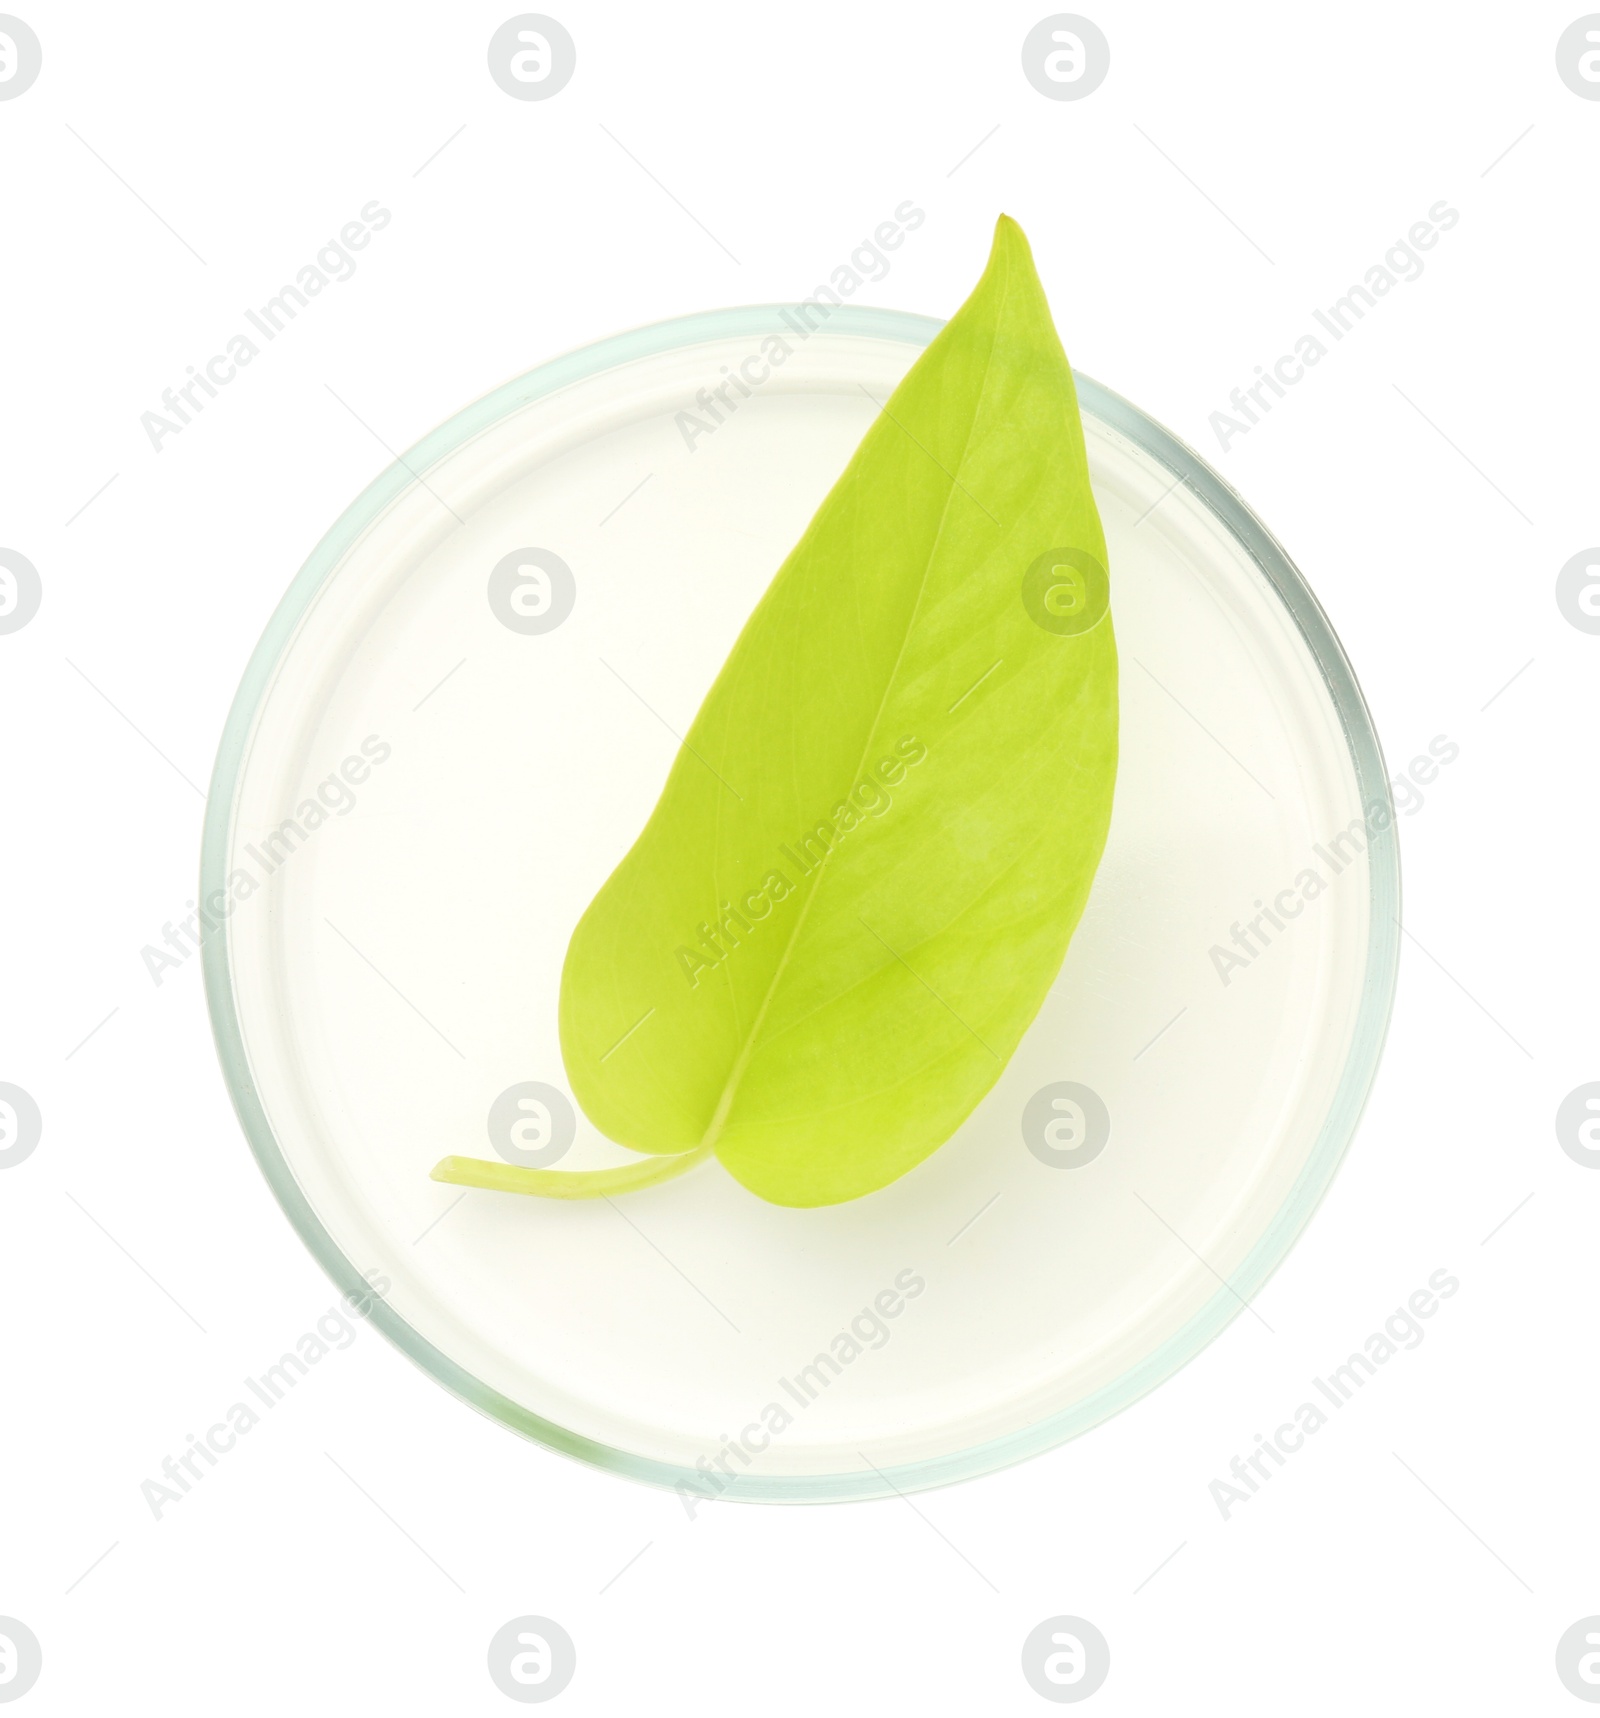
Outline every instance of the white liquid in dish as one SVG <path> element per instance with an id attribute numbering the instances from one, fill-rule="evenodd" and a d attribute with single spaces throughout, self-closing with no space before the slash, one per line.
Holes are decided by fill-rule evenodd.
<path id="1" fill-rule="evenodd" d="M 618 1202 L 559 1202 L 448 1188 L 427 1179 L 446 1152 L 488 1155 L 485 1116 L 505 1087 L 530 1078 L 564 1086 L 555 1019 L 561 963 L 571 927 L 653 807 L 682 734 L 757 598 L 917 350 L 905 341 L 822 331 L 693 451 L 674 415 L 761 343 L 749 333 L 651 354 L 533 400 L 480 433 L 409 486 L 341 557 L 282 652 L 259 702 L 233 805 L 226 867 L 262 885 L 228 921 L 228 966 L 249 1071 L 277 1148 L 319 1223 L 357 1269 L 379 1268 L 392 1280 L 389 1307 L 458 1372 L 451 1381 L 513 1421 L 534 1415 L 554 1441 L 647 1477 L 668 1478 L 752 1428 L 732 1465 L 747 1495 L 869 1494 L 883 1469 L 903 1488 L 995 1465 L 1080 1430 L 1158 1381 L 1238 1309 L 1219 1277 L 1251 1286 L 1280 1254 L 1327 1178 L 1363 1094 L 1349 1083 L 1353 1051 L 1372 1014 L 1371 873 L 1366 855 L 1335 869 L 1315 854 L 1362 812 L 1351 748 L 1322 672 L 1286 607 L 1234 535 L 1155 458 L 1086 413 L 1089 459 L 1109 546 L 1122 663 L 1121 768 L 1112 831 L 1087 910 L 1058 982 L 1000 1081 L 956 1137 L 889 1188 L 845 1206 L 807 1211 L 764 1205 L 713 1164 Z M 494 618 L 484 595 L 490 567 L 521 546 L 554 550 L 574 569 L 577 601 L 560 628 L 539 637 L 514 633 Z M 1111 1141 L 1092 1164 L 1047 1168 L 1024 1147 L 1023 1104 L 1043 1085 L 1064 1079 L 1090 1086 L 1111 1114 Z M 268 876 L 263 841 L 372 735 L 391 747 L 352 790 L 353 807 L 331 814 Z M 1327 886 L 1224 983 L 1213 951 L 1312 868 Z M 632 1161 L 580 1117 L 566 1169 Z M 906 1272 L 923 1283 L 890 1319 L 880 1313 L 833 1341 Z"/>

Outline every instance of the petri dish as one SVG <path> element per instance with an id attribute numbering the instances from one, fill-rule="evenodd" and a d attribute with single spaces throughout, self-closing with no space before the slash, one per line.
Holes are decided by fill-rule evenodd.
<path id="1" fill-rule="evenodd" d="M 631 1160 L 569 1104 L 556 1034 L 559 972 L 572 925 L 647 818 L 686 728 L 751 609 L 893 386 L 941 324 L 893 311 L 759 306 L 686 317 L 612 338 L 530 370 L 448 421 L 377 479 L 339 519 L 292 582 L 247 667 L 220 744 L 202 840 L 206 989 L 221 1062 L 246 1138 L 283 1209 L 321 1265 L 349 1293 L 380 1285 L 371 1319 L 412 1359 L 466 1402 L 548 1448 L 694 1498 L 827 1502 L 909 1491 L 985 1473 L 1058 1445 L 1129 1405 L 1199 1353 L 1249 1303 L 1301 1233 L 1350 1143 L 1382 1049 L 1398 964 L 1399 858 L 1381 749 L 1349 663 L 1310 589 L 1251 510 L 1190 450 L 1110 390 L 1079 376 L 1091 471 L 1107 534 L 1122 671 L 1122 762 L 1106 855 L 1059 979 L 1003 1076 L 955 1136 L 908 1176 L 863 1200 L 813 1211 L 765 1205 L 712 1161 L 665 1185 L 610 1200 L 573 1203 L 441 1186 L 427 1172 L 443 1154 L 492 1156 L 496 1138 L 582 1168 Z"/>

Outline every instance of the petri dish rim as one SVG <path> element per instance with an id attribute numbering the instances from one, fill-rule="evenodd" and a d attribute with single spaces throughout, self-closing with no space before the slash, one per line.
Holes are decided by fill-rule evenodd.
<path id="1" fill-rule="evenodd" d="M 1121 396 L 1075 370 L 1080 406 L 1154 459 L 1199 500 L 1238 543 L 1277 595 L 1317 665 L 1347 745 L 1361 805 L 1385 808 L 1388 822 L 1368 843 L 1369 939 L 1355 1026 L 1345 1064 L 1312 1150 L 1279 1210 L 1231 1277 L 1188 1323 L 1115 1381 L 1059 1414 L 955 1454 L 867 1473 L 736 1477 L 723 1496 L 732 1501 L 812 1503 L 866 1500 L 949 1484 L 993 1472 L 1063 1444 L 1130 1406 L 1197 1356 L 1239 1313 L 1285 1258 L 1325 1194 L 1354 1136 L 1377 1072 L 1392 1009 L 1399 959 L 1400 871 L 1395 815 L 1381 745 L 1353 669 L 1320 603 L 1282 547 L 1241 498 L 1198 454 Z M 504 417 L 560 388 L 654 354 L 734 336 L 770 334 L 787 305 L 756 305 L 699 313 L 637 328 L 559 356 L 505 383 L 442 423 L 370 483 L 325 534 L 285 591 L 247 665 L 222 731 L 208 792 L 201 847 L 200 900 L 224 884 L 235 807 L 258 711 L 304 614 L 354 542 L 393 502 L 441 460 Z M 372 1290 L 305 1198 L 278 1143 L 255 1085 L 234 996 L 229 920 L 202 945 L 207 1004 L 224 1079 L 248 1144 L 269 1186 L 304 1244 L 341 1291 L 365 1298 L 373 1324 L 411 1360 L 463 1401 L 536 1443 L 609 1472 L 665 1488 L 696 1485 L 694 1470 L 610 1447 L 541 1417 L 478 1379 L 429 1341 Z M 944 324 L 935 318 L 884 309 L 842 306 L 831 313 L 828 332 L 926 346 Z"/>

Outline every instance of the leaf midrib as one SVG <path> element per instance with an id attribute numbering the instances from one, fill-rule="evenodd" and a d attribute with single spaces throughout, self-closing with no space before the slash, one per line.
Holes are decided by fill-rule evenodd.
<path id="1" fill-rule="evenodd" d="M 1015 270 L 1008 254 L 1005 277 L 971 417 L 955 471 L 947 480 L 946 495 L 935 537 L 926 556 L 915 599 L 909 611 L 895 659 L 883 685 L 878 708 L 866 730 L 862 753 L 851 780 L 860 778 L 922 607 L 928 579 L 940 546 L 958 484 L 957 479 L 965 463 L 985 395 Z M 817 869 L 816 880 L 795 921 L 697 1150 L 714 1147 L 723 1131 L 743 1077 L 758 1042 L 762 1026 L 814 904 L 822 891 L 828 867 L 838 842 L 829 847 Z M 877 422 L 883 422 L 884 407 Z"/>

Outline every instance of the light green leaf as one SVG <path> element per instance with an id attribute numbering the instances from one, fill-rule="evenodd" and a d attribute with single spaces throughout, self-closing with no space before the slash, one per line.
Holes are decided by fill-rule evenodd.
<path id="1" fill-rule="evenodd" d="M 753 614 L 699 711 L 648 824 L 575 928 L 563 972 L 559 1020 L 568 1081 L 586 1114 L 605 1135 L 652 1158 L 627 1169 L 580 1174 L 446 1160 L 436 1178 L 580 1197 L 660 1180 L 713 1152 L 743 1185 L 776 1204 L 814 1206 L 856 1198 L 901 1177 L 945 1141 L 995 1082 L 1054 981 L 1087 896 L 1108 830 L 1117 755 L 1117 672 L 1101 526 L 1092 496 L 1073 381 L 1021 228 L 1003 216 L 980 284 L 897 387 Z"/>

